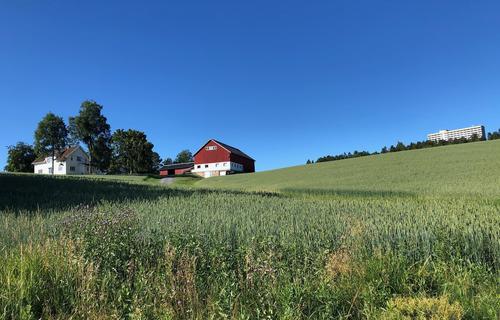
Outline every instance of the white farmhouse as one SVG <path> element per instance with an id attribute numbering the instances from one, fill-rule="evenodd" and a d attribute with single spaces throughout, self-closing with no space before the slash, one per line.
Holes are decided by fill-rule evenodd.
<path id="1" fill-rule="evenodd" d="M 54 168 L 52 168 L 52 158 L 51 156 L 39 158 L 33 162 L 35 174 L 51 174 L 53 173 L 57 175 L 80 175 L 88 173 L 88 168 L 89 158 L 85 151 L 79 146 L 66 148 L 63 152 L 56 154 L 54 161 Z"/>

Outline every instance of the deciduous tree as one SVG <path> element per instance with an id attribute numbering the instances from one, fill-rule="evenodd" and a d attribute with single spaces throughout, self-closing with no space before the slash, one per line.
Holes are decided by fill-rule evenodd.
<path id="1" fill-rule="evenodd" d="M 66 145 L 68 133 L 64 120 L 60 117 L 54 114 L 49 112 L 39 123 L 35 133 L 35 153 L 40 156 L 50 154 L 52 157 L 52 174 L 54 174 L 54 160 L 56 152 L 60 152 Z"/>
<path id="2" fill-rule="evenodd" d="M 193 161 L 193 157 L 192 153 L 189 150 L 185 149 L 187 150 L 181 150 L 183 151 L 179 152 L 174 161 L 174 163 L 182 163 L 191 162 Z"/>
<path id="3" fill-rule="evenodd" d="M 16 145 L 8 147 L 8 154 L 7 165 L 5 166 L 5 170 L 11 172 L 33 172 L 33 167 L 32 163 L 36 158 L 34 150 L 32 146 L 23 142 L 18 142 Z"/>
<path id="4" fill-rule="evenodd" d="M 154 145 L 147 140 L 147 137 L 144 132 L 130 129 L 128 130 L 118 129 L 113 135 L 111 139 L 112 154 L 111 171 L 123 173 L 128 172 L 128 174 L 153 172 L 155 165 L 155 153 L 153 150 Z"/>
<path id="5" fill-rule="evenodd" d="M 70 117 L 69 124 L 70 134 L 73 140 L 81 141 L 86 145 L 89 152 L 89 173 L 94 167 L 103 171 L 108 169 L 110 162 L 111 152 L 110 141 L 111 137 L 110 126 L 107 122 L 106 117 L 102 115 L 102 111 L 103 107 L 94 101 L 90 100 L 86 100 L 81 104 L 79 114 L 74 117 Z"/>

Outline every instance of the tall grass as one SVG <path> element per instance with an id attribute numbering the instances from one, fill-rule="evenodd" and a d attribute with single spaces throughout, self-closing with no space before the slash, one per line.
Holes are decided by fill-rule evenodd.
<path id="1" fill-rule="evenodd" d="M 500 205 L 497 194 L 489 192 L 481 196 L 476 184 L 468 194 L 459 186 L 452 191 L 432 194 L 414 188 L 342 189 L 282 187 L 280 193 L 259 193 L 189 188 L 173 188 L 127 182 L 76 178 L 59 178 L 23 175 L 0 175 L 0 319 L 263 319 L 362 319 L 369 318 L 402 319 L 420 316 L 437 318 L 498 319 L 500 307 L 498 284 L 500 264 Z"/>

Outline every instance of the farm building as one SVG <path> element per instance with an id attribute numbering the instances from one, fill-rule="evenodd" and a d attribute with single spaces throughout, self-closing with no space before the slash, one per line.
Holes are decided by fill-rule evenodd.
<path id="1" fill-rule="evenodd" d="M 194 166 L 194 162 L 189 162 L 185 163 L 177 163 L 163 166 L 159 171 L 161 176 L 181 175 L 187 173 L 191 172 Z"/>
<path id="2" fill-rule="evenodd" d="M 222 176 L 235 173 L 240 173 L 255 172 L 255 160 L 240 150 L 216 140 L 211 139 L 200 148 L 194 155 L 194 167 L 191 172 L 202 177 Z"/>
<path id="3" fill-rule="evenodd" d="M 89 158 L 85 151 L 79 146 L 74 146 L 68 148 L 61 152 L 57 152 L 54 158 L 54 162 L 52 162 L 52 156 L 41 157 L 37 159 L 32 163 L 34 166 L 34 174 L 41 174 L 72 175 L 79 175 L 88 173 L 88 168 Z"/>

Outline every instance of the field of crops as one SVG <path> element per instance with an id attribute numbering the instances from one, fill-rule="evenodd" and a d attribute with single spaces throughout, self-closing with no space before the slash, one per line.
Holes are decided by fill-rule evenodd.
<path id="1" fill-rule="evenodd" d="M 298 167 L 270 172 L 198 181 L 192 187 L 180 186 L 168 187 L 141 179 L 57 177 L 0 174 L 0 319 L 112 319 L 119 318 L 144 319 L 432 319 L 498 319 L 500 315 L 500 143 L 485 142 Z"/>

